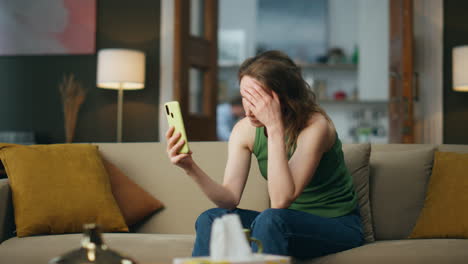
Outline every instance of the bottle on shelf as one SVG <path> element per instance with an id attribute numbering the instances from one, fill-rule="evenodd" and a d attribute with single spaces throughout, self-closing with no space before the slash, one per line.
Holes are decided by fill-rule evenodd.
<path id="1" fill-rule="evenodd" d="M 359 50 L 357 45 L 355 45 L 354 48 L 351 59 L 351 63 L 357 65 L 359 62 Z"/>

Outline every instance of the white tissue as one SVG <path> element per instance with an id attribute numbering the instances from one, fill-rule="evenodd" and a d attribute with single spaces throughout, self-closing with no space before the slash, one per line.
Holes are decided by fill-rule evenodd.
<path id="1" fill-rule="evenodd" d="M 229 214 L 216 219 L 215 219 L 212 226 L 210 246 L 211 259 L 217 261 L 221 260 L 238 261 L 246 261 L 252 259 L 253 254 L 245 236 L 239 216 L 235 214 Z"/>

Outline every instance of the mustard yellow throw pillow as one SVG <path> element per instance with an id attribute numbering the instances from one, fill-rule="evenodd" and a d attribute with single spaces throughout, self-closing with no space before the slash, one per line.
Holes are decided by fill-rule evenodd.
<path id="1" fill-rule="evenodd" d="M 57 234 L 82 232 L 83 223 L 97 223 L 105 232 L 120 231 L 129 231 L 127 226 L 112 193 L 108 175 L 100 157 L 97 147 L 89 144 L 73 144 L 35 145 L 29 146 L 0 144 L 0 156 L 7 173 L 12 191 L 15 219 L 17 230 L 17 235 L 21 237 L 38 234 Z"/>
<path id="2" fill-rule="evenodd" d="M 435 155 L 434 165 L 425 200 L 424 206 L 410 238 L 468 238 L 468 212 L 467 208 L 468 202 L 468 154 L 455 153 L 451 152 L 436 152 Z"/>

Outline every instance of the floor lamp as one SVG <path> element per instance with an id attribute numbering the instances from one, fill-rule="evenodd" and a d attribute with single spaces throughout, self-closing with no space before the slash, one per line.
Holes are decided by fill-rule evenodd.
<path id="1" fill-rule="evenodd" d="M 452 52 L 453 66 L 452 70 L 453 76 L 453 90 L 463 92 L 468 92 L 468 45 L 460 46 L 453 48 Z"/>
<path id="2" fill-rule="evenodd" d="M 98 52 L 97 73 L 97 87 L 100 88 L 118 90 L 117 115 L 117 142 L 122 142 L 122 118 L 123 96 L 123 90 L 136 90 L 144 88 L 145 70 L 145 56 L 143 52 L 134 50 L 124 49 L 103 49 Z"/>

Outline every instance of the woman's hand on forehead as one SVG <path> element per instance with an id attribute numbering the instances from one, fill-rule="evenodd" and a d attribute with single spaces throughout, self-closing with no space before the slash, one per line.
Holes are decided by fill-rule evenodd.
<path id="1" fill-rule="evenodd" d="M 271 96 L 272 90 L 267 88 L 267 87 L 263 86 L 265 85 L 263 84 L 257 80 L 253 78 L 252 77 L 253 83 L 252 87 L 259 91 L 259 92 L 261 91 L 266 93 Z"/>
<path id="2" fill-rule="evenodd" d="M 266 89 L 262 86 L 260 82 L 249 77 L 248 79 L 243 79 L 241 83 L 241 93 L 243 97 L 244 102 L 244 106 L 252 112 L 256 119 L 268 128 L 279 125 L 282 130 L 280 101 L 277 94 L 274 91 Z"/>
<path id="3" fill-rule="evenodd" d="M 272 90 L 269 89 L 265 87 L 264 86 L 263 84 L 254 78 L 250 77 L 248 77 L 247 81 L 244 86 L 244 90 L 245 89 L 251 89 L 255 90 L 263 96 L 268 96 L 266 95 L 272 96 Z M 241 95 L 243 91 L 242 91 L 243 89 L 241 89 Z"/>

